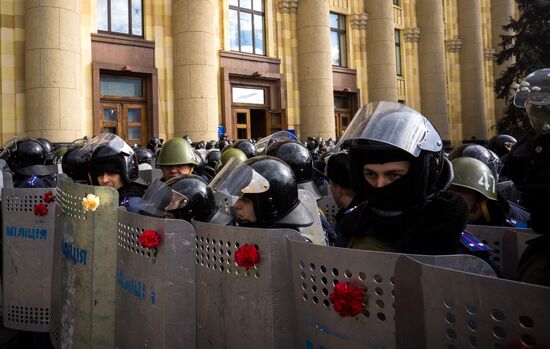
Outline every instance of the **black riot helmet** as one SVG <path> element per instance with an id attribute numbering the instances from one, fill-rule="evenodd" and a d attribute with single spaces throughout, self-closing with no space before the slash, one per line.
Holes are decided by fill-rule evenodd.
<path id="1" fill-rule="evenodd" d="M 220 162 L 221 152 L 222 151 L 216 150 L 212 150 L 208 152 L 206 156 L 206 162 L 207 166 L 211 167 L 211 168 L 215 169 Z"/>
<path id="2" fill-rule="evenodd" d="M 483 162 L 489 167 L 495 178 L 498 182 L 499 175 L 502 168 L 502 163 L 499 157 L 495 153 L 488 149 L 480 145 L 476 144 L 463 144 L 453 149 L 448 156 L 449 160 L 453 160 L 460 157 L 469 157 L 477 159 Z"/>
<path id="3" fill-rule="evenodd" d="M 518 141 L 513 136 L 505 134 L 500 134 L 502 135 L 497 135 L 491 138 L 486 146 L 490 150 L 494 152 L 497 156 L 502 157 L 510 152 L 513 146 Z"/>
<path id="4" fill-rule="evenodd" d="M 45 152 L 41 143 L 33 139 L 19 139 L 15 138 L 7 143 L 1 153 L 0 158 L 5 159 L 10 169 L 17 174 L 26 176 L 35 175 L 48 175 L 52 172 L 44 165 L 46 160 Z"/>
<path id="5" fill-rule="evenodd" d="M 218 149 L 221 151 L 227 146 L 229 145 L 229 141 L 226 139 L 220 139 L 220 141 L 218 143 Z"/>
<path id="6" fill-rule="evenodd" d="M 72 147 L 67 150 L 63 155 L 61 159 L 62 169 L 63 173 L 67 175 L 71 178 L 76 182 L 82 182 L 89 183 L 88 171 L 88 167 L 87 160 L 89 159 L 81 154 L 81 147 Z"/>
<path id="7" fill-rule="evenodd" d="M 246 156 L 250 159 L 256 155 L 256 149 L 255 145 L 250 142 L 249 140 L 245 139 L 242 139 L 235 141 L 233 145 L 231 147 L 236 148 L 244 152 Z"/>
<path id="8" fill-rule="evenodd" d="M 45 164 L 48 165 L 52 164 L 55 156 L 52 144 L 49 140 L 42 138 L 37 138 L 37 140 L 42 146 L 44 151 L 45 159 Z"/>
<path id="9" fill-rule="evenodd" d="M 382 101 L 371 103 L 362 107 L 356 114 L 337 145 L 338 149 L 350 148 L 350 179 L 353 190 L 360 195 L 365 194 L 372 208 L 377 208 L 382 215 L 397 215 L 411 208 L 421 205 L 444 190 L 449 186 L 453 176 L 451 163 L 444 158 L 441 138 L 430 122 L 422 115 L 416 111 L 399 103 Z M 373 188 L 366 180 L 363 171 L 364 164 L 380 164 L 395 161 L 410 161 L 410 167 L 406 175 L 391 184 L 381 188 Z M 389 193 L 396 196 L 389 201 Z"/>
<path id="10" fill-rule="evenodd" d="M 213 191 L 201 177 L 191 174 L 185 174 L 168 180 L 166 183 L 171 189 L 181 194 L 186 198 L 185 205 L 175 210 L 168 211 L 177 219 L 183 219 L 190 222 L 193 219 L 203 222 L 208 222 L 220 224 L 228 224 L 233 219 L 229 214 L 223 214 L 217 209 Z"/>
<path id="11" fill-rule="evenodd" d="M 147 148 L 148 149 L 156 155 L 159 150 L 162 146 L 162 140 L 161 140 L 157 137 L 152 137 L 148 142 L 146 146 Z"/>
<path id="12" fill-rule="evenodd" d="M 237 162 L 231 162 L 212 180 L 211 185 L 213 189 L 236 198 L 243 196 L 249 198 L 253 203 L 254 211 L 259 224 L 265 226 L 276 224 L 296 227 L 312 225 L 313 220 L 306 208 L 300 202 L 298 196 L 298 188 L 294 174 L 289 166 L 280 159 L 269 156 L 258 156 L 235 166 L 231 165 Z"/>
<path id="13" fill-rule="evenodd" d="M 155 157 L 152 151 L 148 149 L 139 147 L 133 148 L 136 155 L 138 163 L 138 165 L 141 164 L 146 163 L 150 165 L 151 166 L 153 166 Z"/>
<path id="14" fill-rule="evenodd" d="M 292 170 L 298 183 L 312 180 L 312 158 L 307 148 L 297 141 L 280 141 L 269 145 L 266 150 L 266 155 L 277 157 L 285 162 Z"/>
<path id="15" fill-rule="evenodd" d="M 135 153 L 131 147 L 122 139 L 118 136 L 113 134 L 101 134 L 93 139 L 82 148 L 85 157 L 89 149 L 91 150 L 89 162 L 89 168 L 91 175 L 92 184 L 98 185 L 97 177 L 105 172 L 119 173 L 124 183 L 129 183 L 138 178 L 138 161 Z"/>
<path id="16" fill-rule="evenodd" d="M 207 142 L 205 148 L 206 150 L 210 150 L 216 148 L 217 148 L 217 142 L 214 140 L 210 140 L 212 141 Z"/>

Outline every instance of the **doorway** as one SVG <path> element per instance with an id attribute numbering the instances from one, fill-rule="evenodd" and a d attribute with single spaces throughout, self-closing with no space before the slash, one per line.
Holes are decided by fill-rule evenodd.
<path id="1" fill-rule="evenodd" d="M 268 121 L 268 117 L 269 113 L 264 109 L 257 109 L 239 108 L 233 110 L 234 133 L 237 139 L 256 139 L 264 137 L 271 133 L 270 123 Z"/>

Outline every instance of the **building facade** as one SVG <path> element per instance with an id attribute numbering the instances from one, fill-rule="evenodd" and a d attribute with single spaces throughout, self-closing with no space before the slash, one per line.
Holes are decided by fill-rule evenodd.
<path id="1" fill-rule="evenodd" d="M 102 132 L 115 132 L 131 143 L 145 144 L 151 136 L 166 138 L 188 134 L 195 140 L 216 139 L 221 128 L 232 138 L 258 138 L 279 130 L 292 130 L 303 139 L 308 136 L 337 137 L 343 133 L 357 109 L 370 101 L 384 100 L 399 101 L 420 111 L 432 121 L 445 140 L 456 145 L 463 141 L 486 141 L 494 132 L 493 126 L 504 108 L 493 92 L 494 79 L 504 68 L 493 63 L 502 27 L 516 11 L 514 0 L 2 0 L 0 9 L 1 65 L 0 133 L 3 142 L 18 134 L 47 138 L 53 141 L 67 141 Z"/>

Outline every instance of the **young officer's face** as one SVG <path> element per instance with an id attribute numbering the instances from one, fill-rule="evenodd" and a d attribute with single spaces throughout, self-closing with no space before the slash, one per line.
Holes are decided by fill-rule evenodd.
<path id="1" fill-rule="evenodd" d="M 165 180 L 168 180 L 174 177 L 176 177 L 185 174 L 191 174 L 193 171 L 193 166 L 191 165 L 185 164 L 183 165 L 171 165 L 161 166 L 162 173 Z"/>
<path id="2" fill-rule="evenodd" d="M 380 164 L 367 164 L 363 166 L 363 172 L 365 180 L 369 183 L 372 187 L 377 188 L 383 187 L 394 182 L 402 177 L 408 173 L 410 168 L 410 161 L 397 161 L 393 162 L 389 162 Z"/>
<path id="3" fill-rule="evenodd" d="M 120 188 L 123 186 L 123 182 L 121 177 L 119 173 L 103 172 L 105 173 L 99 175 L 97 178 L 98 181 L 100 186 L 107 186 L 112 187 L 118 190 Z"/>
<path id="4" fill-rule="evenodd" d="M 245 197 L 240 197 L 233 206 L 235 218 L 239 221 L 243 221 L 253 223 L 255 223 L 257 220 L 254 210 L 253 203 L 251 200 Z"/>

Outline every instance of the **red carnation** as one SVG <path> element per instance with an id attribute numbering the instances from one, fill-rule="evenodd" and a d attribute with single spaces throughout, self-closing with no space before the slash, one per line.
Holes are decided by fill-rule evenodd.
<path id="1" fill-rule="evenodd" d="M 259 262 L 260 258 L 258 251 L 256 247 L 248 244 L 245 244 L 237 249 L 235 253 L 235 261 L 237 265 L 246 268 L 247 270 L 251 268 Z"/>
<path id="2" fill-rule="evenodd" d="M 47 203 L 53 203 L 55 198 L 52 192 L 53 191 L 47 191 L 43 196 L 43 201 Z"/>
<path id="3" fill-rule="evenodd" d="M 365 300 L 366 294 L 364 290 L 358 287 L 354 286 L 348 282 L 349 283 L 338 283 L 334 288 L 334 289 L 329 296 L 330 301 L 334 304 L 334 309 L 341 317 L 353 317 L 360 314 L 365 306 Z"/>
<path id="4" fill-rule="evenodd" d="M 157 232 L 152 230 L 145 230 L 139 237 L 139 241 L 142 246 L 148 248 L 155 248 L 159 245 L 160 241 L 160 238 Z"/>
<path id="5" fill-rule="evenodd" d="M 34 214 L 37 216 L 43 216 L 47 215 L 48 209 L 46 205 L 42 203 L 39 203 L 34 206 Z"/>

